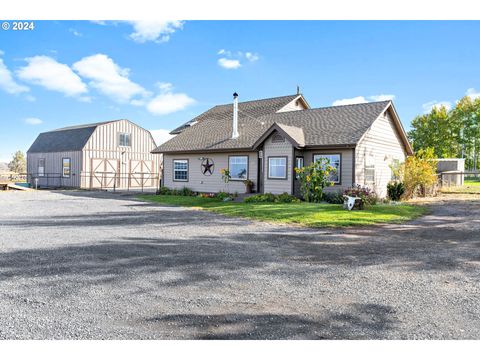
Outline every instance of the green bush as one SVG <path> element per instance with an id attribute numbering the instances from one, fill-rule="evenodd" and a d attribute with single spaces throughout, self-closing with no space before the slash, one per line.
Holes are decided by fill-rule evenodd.
<path id="1" fill-rule="evenodd" d="M 388 198 L 393 201 L 399 201 L 405 192 L 405 187 L 403 183 L 401 182 L 390 182 L 387 186 L 387 190 Z"/>
<path id="2" fill-rule="evenodd" d="M 352 187 L 345 190 L 344 191 L 344 195 L 361 198 L 364 204 L 367 205 L 375 205 L 378 201 L 378 197 L 376 193 L 372 190 L 365 186 L 358 185 Z"/>
<path id="3" fill-rule="evenodd" d="M 323 199 L 327 202 L 333 204 L 343 204 L 344 200 L 343 195 L 341 192 L 337 191 L 333 191 L 331 192 L 324 192 L 323 195 Z"/>
<path id="4" fill-rule="evenodd" d="M 171 195 L 172 193 L 172 192 L 168 187 L 162 186 L 163 187 L 159 187 L 161 188 L 157 190 L 156 194 L 159 195 Z"/>
<path id="5" fill-rule="evenodd" d="M 163 186 L 158 190 L 156 191 L 157 195 L 168 195 L 187 196 L 195 196 L 198 194 L 186 186 L 181 189 L 170 189 L 167 187 Z"/>
<path id="6" fill-rule="evenodd" d="M 225 192 L 220 192 L 216 194 L 215 197 L 216 198 L 223 201 L 226 197 L 227 198 L 231 197 L 229 193 Z"/>
<path id="7" fill-rule="evenodd" d="M 183 196 L 194 196 L 198 195 L 194 191 L 187 187 L 183 187 L 182 189 L 178 190 L 177 189 L 177 194 Z"/>
<path id="8" fill-rule="evenodd" d="M 294 196 L 287 194 L 289 193 L 284 193 L 279 195 L 275 195 L 271 193 L 266 193 L 264 194 L 260 194 L 248 197 L 244 199 L 244 202 L 251 203 L 261 203 L 268 202 L 285 203 L 298 202 L 301 201 Z"/>

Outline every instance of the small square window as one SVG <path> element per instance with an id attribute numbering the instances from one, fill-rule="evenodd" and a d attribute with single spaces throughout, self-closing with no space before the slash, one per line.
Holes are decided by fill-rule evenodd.
<path id="1" fill-rule="evenodd" d="M 275 179 L 286 179 L 287 177 L 287 158 L 285 157 L 272 157 L 268 158 L 268 178 Z"/>
<path id="2" fill-rule="evenodd" d="M 124 146 L 128 147 L 131 146 L 131 134 L 129 133 L 119 133 L 119 146 Z"/>
<path id="3" fill-rule="evenodd" d="M 187 182 L 188 180 L 188 160 L 173 160 L 173 180 L 176 181 L 182 181 Z"/>

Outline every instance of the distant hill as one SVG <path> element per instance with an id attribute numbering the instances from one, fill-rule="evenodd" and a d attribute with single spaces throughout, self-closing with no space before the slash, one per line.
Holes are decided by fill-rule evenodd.
<path id="1" fill-rule="evenodd" d="M 0 173 L 4 172 L 9 171 L 8 167 L 8 163 L 0 162 Z"/>

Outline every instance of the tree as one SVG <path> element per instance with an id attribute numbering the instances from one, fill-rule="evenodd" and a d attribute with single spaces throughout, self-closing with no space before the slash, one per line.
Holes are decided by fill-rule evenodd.
<path id="1" fill-rule="evenodd" d="M 413 156 L 409 156 L 401 166 L 400 169 L 400 176 L 405 188 L 405 198 L 412 198 L 418 191 L 422 196 L 426 196 L 426 190 L 436 185 L 437 177 L 436 173 L 437 165 L 433 148 L 428 148 L 426 149 L 422 149 L 416 152 Z"/>
<path id="2" fill-rule="evenodd" d="M 25 156 L 23 152 L 19 150 L 13 154 L 13 156 L 12 160 L 8 165 L 9 170 L 16 173 L 25 173 L 26 171 L 26 163 Z"/>

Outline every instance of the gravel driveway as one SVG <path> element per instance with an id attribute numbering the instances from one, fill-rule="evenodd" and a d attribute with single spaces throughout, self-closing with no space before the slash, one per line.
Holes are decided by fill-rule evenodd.
<path id="1" fill-rule="evenodd" d="M 312 230 L 233 219 L 206 212 L 145 203 L 123 195 L 88 192 L 42 192 L 0 192 L 0 338 L 17 339 L 187 339 L 224 338 L 247 339 L 439 339 L 480 338 L 480 202 L 450 202 L 445 206 L 432 205 L 432 214 L 407 224 L 335 230 L 329 229 Z"/>

